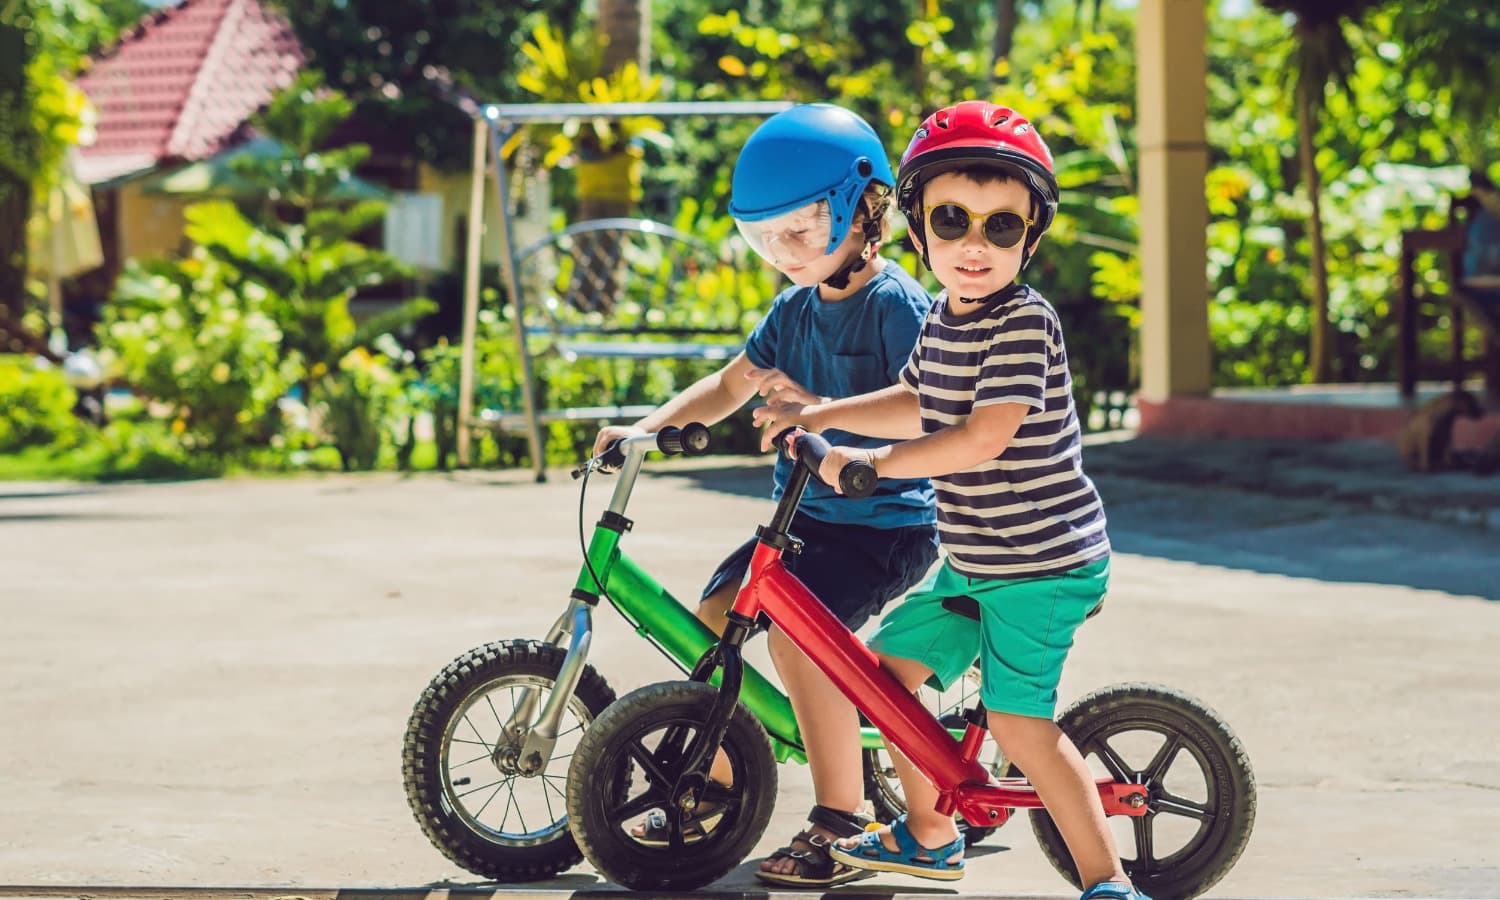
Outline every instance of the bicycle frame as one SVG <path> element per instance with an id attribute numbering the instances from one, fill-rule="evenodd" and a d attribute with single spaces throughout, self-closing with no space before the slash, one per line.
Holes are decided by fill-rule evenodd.
<path id="1" fill-rule="evenodd" d="M 649 436 L 622 441 L 625 460 L 610 500 L 589 540 L 586 563 L 581 566 L 568 607 L 550 628 L 544 641 L 561 648 L 566 640 L 566 658 L 545 708 L 531 727 L 536 699 L 530 692 L 519 700 L 507 725 L 516 734 L 527 733 L 520 757 L 524 771 L 536 771 L 549 761 L 567 699 L 572 696 L 586 660 L 592 636 L 592 612 L 602 592 L 639 635 L 655 645 L 685 672 L 717 645 L 720 638 L 619 548 L 623 535 L 633 524 L 624 514 L 645 456 L 655 445 Z M 786 695 L 754 667 L 745 664 L 739 698 L 761 722 L 771 738 L 776 760 L 807 762 L 792 707 Z M 862 728 L 862 747 L 883 747 L 878 729 Z"/>
<path id="2" fill-rule="evenodd" d="M 749 576 L 730 611 L 730 624 L 717 647 L 701 660 L 692 677 L 702 681 L 718 665 L 725 669 L 720 696 L 703 731 L 688 752 L 687 773 L 698 772 L 710 749 L 720 742 L 734 701 L 730 686 L 739 680 L 733 670 L 741 665 L 738 648 L 752 623 L 763 614 L 780 627 L 793 642 L 939 791 L 938 811 L 949 816 L 956 811 L 974 826 L 994 826 L 1004 822 L 1012 809 L 1043 807 L 1041 800 L 1025 779 L 992 779 L 976 759 L 986 729 L 980 706 L 971 711 L 961 742 L 956 740 L 891 673 L 881 667 L 876 656 L 785 567 L 781 554 L 793 543 L 786 531 L 811 474 L 799 459 L 771 524 L 759 530 L 760 542 L 754 551 Z M 1097 784 L 1106 815 L 1143 816 L 1147 811 L 1147 787 L 1100 778 Z"/>

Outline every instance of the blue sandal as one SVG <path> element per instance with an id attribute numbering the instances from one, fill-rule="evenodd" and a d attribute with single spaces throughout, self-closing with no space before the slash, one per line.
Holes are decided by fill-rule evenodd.
<path id="1" fill-rule="evenodd" d="M 919 844 L 906 826 L 906 818 L 903 814 L 891 823 L 891 833 L 898 846 L 896 851 L 888 850 L 882 842 L 878 831 L 866 831 L 853 848 L 846 849 L 835 843 L 829 846 L 829 854 L 836 861 L 853 868 L 896 873 L 937 880 L 951 881 L 961 879 L 965 873 L 965 863 L 963 859 L 950 864 L 947 859 L 965 848 L 965 838 L 961 834 L 955 841 L 938 848 L 926 848 Z"/>
<path id="2" fill-rule="evenodd" d="M 1106 881 L 1095 885 L 1084 892 L 1079 900 L 1152 900 L 1147 895 L 1139 891 L 1132 885 L 1111 881 Z"/>

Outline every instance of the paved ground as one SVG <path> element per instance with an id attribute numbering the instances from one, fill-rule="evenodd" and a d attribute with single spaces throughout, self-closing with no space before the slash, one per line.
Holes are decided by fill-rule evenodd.
<path id="1" fill-rule="evenodd" d="M 470 473 L 452 477 L 338 477 L 95 487 L 0 485 L 0 636 L 0 886 L 0 896 L 247 896 L 209 888 L 260 886 L 265 896 L 416 896 L 432 891 L 493 892 L 430 848 L 407 812 L 399 780 L 399 740 L 414 698 L 438 668 L 467 648 L 496 638 L 540 636 L 562 606 L 577 568 L 577 485 L 563 476 L 537 486 L 520 473 Z M 1275 473 L 1327 472 L 1296 490 L 1174 473 L 1172 459 L 1192 459 L 1195 472 L 1237 472 L 1264 455 L 1245 444 L 1131 442 L 1091 448 L 1088 458 L 1108 502 L 1118 564 L 1108 614 L 1084 630 L 1062 687 L 1065 702 L 1107 682 L 1142 679 L 1173 683 L 1207 700 L 1235 726 L 1249 751 L 1260 783 L 1260 816 L 1247 854 L 1211 897 L 1500 897 L 1500 777 L 1494 748 L 1500 744 L 1500 537 L 1480 518 L 1450 524 L 1372 502 L 1377 496 L 1438 491 L 1396 470 L 1332 501 L 1337 482 L 1368 477 L 1377 458 L 1369 448 L 1333 452 L 1334 465 L 1311 465 L 1305 452 L 1278 457 Z M 708 568 L 768 512 L 764 461 L 735 459 L 654 467 L 636 491 L 628 550 L 679 596 L 692 595 Z M 897 877 L 838 893 L 1069 896 L 1019 820 L 974 853 L 970 877 L 951 888 Z M 675 675 L 605 612 L 592 661 L 620 691 Z M 761 851 L 783 843 L 811 801 L 805 767 L 783 766 L 780 804 Z M 609 889 L 583 867 L 534 889 L 556 896 Z M 718 896 L 764 896 L 746 864 L 713 888 Z M 1496 482 L 1473 482 L 1485 497 Z"/>

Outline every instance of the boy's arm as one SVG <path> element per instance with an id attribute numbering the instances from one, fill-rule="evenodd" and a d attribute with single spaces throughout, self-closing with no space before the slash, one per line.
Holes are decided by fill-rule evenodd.
<path id="1" fill-rule="evenodd" d="M 726 365 L 691 385 L 635 424 L 646 432 L 654 432 L 667 425 L 681 426 L 691 422 L 700 422 L 706 425 L 712 425 L 724 419 L 741 407 L 755 393 L 756 385 L 746 374 L 755 369 L 742 350 Z"/>
<path id="2" fill-rule="evenodd" d="M 967 470 L 1001 455 L 1032 408 L 1023 403 L 1005 402 L 976 407 L 964 421 L 918 438 L 866 451 L 880 478 L 906 478 L 941 476 Z"/>
<path id="3" fill-rule="evenodd" d="M 800 425 L 810 430 L 821 431 L 834 428 L 865 436 L 901 439 L 918 437 L 922 434 L 918 396 L 902 384 L 895 384 L 875 392 L 808 405 L 788 402 L 774 402 L 753 411 L 754 424 L 762 428 L 761 448 L 770 450 L 770 442 L 779 432 L 794 425 Z"/>
<path id="4" fill-rule="evenodd" d="M 747 376 L 755 369 L 743 351 L 723 367 L 691 385 L 631 426 L 606 426 L 596 437 L 593 453 L 597 456 L 614 440 L 638 434 L 655 432 L 668 425 L 682 426 L 693 421 L 711 425 L 721 421 L 743 405 L 756 390 L 756 382 Z"/>

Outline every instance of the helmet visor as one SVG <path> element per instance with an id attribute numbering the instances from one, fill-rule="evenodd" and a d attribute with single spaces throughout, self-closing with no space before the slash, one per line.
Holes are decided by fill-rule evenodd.
<path id="1" fill-rule="evenodd" d="M 772 218 L 750 221 L 736 218 L 735 223 L 741 234 L 755 252 L 772 265 L 777 267 L 805 265 L 826 254 L 830 240 L 832 224 L 828 202 L 820 200 L 808 205 Z"/>

